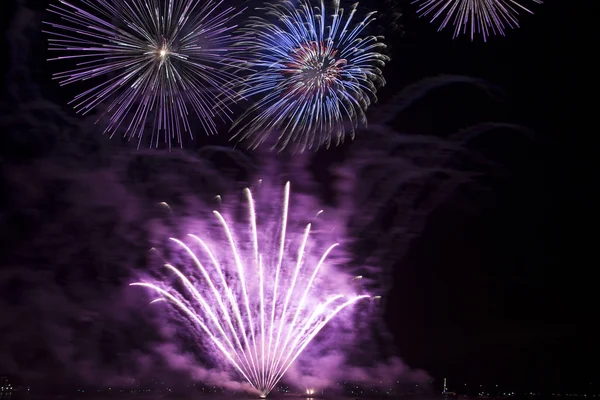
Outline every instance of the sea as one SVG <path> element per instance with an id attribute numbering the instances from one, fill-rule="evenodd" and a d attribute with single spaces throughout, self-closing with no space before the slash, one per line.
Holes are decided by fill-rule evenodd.
<path id="1" fill-rule="evenodd" d="M 209 394 L 195 393 L 191 394 L 159 393 L 83 393 L 80 392 L 61 394 L 22 392 L 0 393 L 0 400 L 261 400 L 260 398 L 242 394 Z M 268 396 L 266 400 L 564 400 L 560 397 L 548 395 L 527 396 L 529 395 L 503 397 L 472 396 L 460 395 L 451 397 L 435 394 L 414 394 L 382 396 L 361 396 L 360 397 L 332 395 L 319 396 L 289 395 L 276 394 Z M 573 395 L 569 400 L 600 400 L 600 395 L 584 396 Z"/>
<path id="2" fill-rule="evenodd" d="M 208 395 L 199 393 L 195 394 L 178 394 L 166 393 L 162 394 L 144 393 L 125 393 L 121 394 L 117 393 L 112 394 L 100 393 L 76 393 L 58 394 L 36 393 L 24 393 L 14 392 L 12 393 L 0 393 L 0 400 L 131 400 L 239 400 L 261 400 L 260 398 L 238 394 L 234 395 L 218 394 L 220 395 Z M 360 397 L 327 396 L 317 397 L 309 397 L 298 395 L 275 395 L 273 396 L 268 396 L 266 400 L 375 400 L 445 400 L 444 396 L 426 395 L 410 396 Z"/>

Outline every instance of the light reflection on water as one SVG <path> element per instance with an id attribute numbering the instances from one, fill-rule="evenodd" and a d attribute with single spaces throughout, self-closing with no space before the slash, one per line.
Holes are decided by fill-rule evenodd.
<path id="1" fill-rule="evenodd" d="M 26 394 L 16 392 L 12 393 L 0 393 L 0 400 L 114 400 L 124 400 L 128 399 L 135 400 L 261 400 L 258 396 L 254 397 L 238 395 L 211 395 L 195 394 L 185 395 L 163 394 L 119 394 L 115 395 L 97 394 L 83 394 L 79 393 L 72 395 L 65 394 L 61 395 L 47 395 L 36 393 Z M 357 398 L 350 396 L 339 396 L 307 397 L 298 395 L 275 395 L 268 396 L 266 400 L 372 400 L 391 400 L 395 399 L 406 400 L 445 400 L 440 396 L 412 396 L 408 395 L 395 397 L 389 396 L 379 398 L 375 397 L 369 397 Z"/>

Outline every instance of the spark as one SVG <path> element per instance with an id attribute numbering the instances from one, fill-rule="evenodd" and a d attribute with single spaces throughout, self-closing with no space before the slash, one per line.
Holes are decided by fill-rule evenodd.
<path id="1" fill-rule="evenodd" d="M 504 36 L 507 28 L 514 29 L 520 27 L 517 18 L 521 11 L 533 14 L 533 12 L 521 4 L 523 0 L 413 0 L 412 3 L 418 3 L 419 7 L 417 12 L 421 16 L 431 16 L 431 22 L 441 19 L 439 30 L 444 29 L 450 22 L 454 27 L 454 39 L 468 30 L 472 41 L 477 33 L 482 35 L 484 42 L 491 34 Z M 542 0 L 528 0 L 541 5 Z"/>
<path id="2" fill-rule="evenodd" d="M 223 231 L 226 240 L 221 242 L 212 238 L 210 242 L 190 233 L 190 244 L 175 238 L 170 239 L 190 258 L 192 270 L 183 270 L 169 263 L 164 266 L 178 278 L 181 287 L 169 286 L 166 282 L 138 282 L 130 285 L 149 288 L 161 296 L 156 301 L 167 300 L 199 327 L 206 337 L 229 362 L 233 368 L 257 390 L 261 398 L 266 397 L 316 335 L 335 317 L 345 309 L 369 295 L 347 295 L 339 292 L 339 285 L 323 286 L 323 272 L 327 267 L 328 256 L 339 245 L 335 243 L 327 246 L 318 259 L 312 254 L 315 250 L 309 247 L 312 225 L 308 224 L 301 235 L 297 253 L 289 254 L 288 223 L 290 187 L 289 181 L 285 186 L 278 239 L 259 229 L 254 199 L 250 189 L 245 190 L 249 213 L 248 240 L 241 240 L 223 215 L 217 211 L 212 211 Z M 261 238 L 274 245 L 265 245 Z"/>
<path id="3" fill-rule="evenodd" d="M 58 5 L 51 5 L 47 10 L 56 17 L 56 22 L 43 22 L 49 26 L 49 51 L 62 54 L 51 61 L 75 62 L 75 68 L 54 74 L 53 78 L 63 85 L 85 83 L 91 85 L 70 102 L 78 113 L 85 115 L 102 106 L 97 122 L 109 116 L 104 132 L 111 136 L 120 131 L 130 139 L 137 137 L 139 148 L 145 131 L 151 130 L 150 146 L 158 147 L 162 137 L 170 149 L 174 141 L 181 146 L 184 133 L 192 137 L 190 114 L 194 114 L 207 134 L 217 134 L 216 118 L 231 121 L 231 111 L 226 103 L 232 101 L 236 95 L 231 85 L 239 79 L 229 68 L 238 64 L 231 56 L 234 40 L 231 33 L 236 27 L 231 20 L 242 12 L 227 6 L 225 0 L 74 0 L 70 2 L 60 0 Z"/>
<path id="4" fill-rule="evenodd" d="M 347 134 L 353 139 L 357 126 L 367 124 L 365 111 L 376 99 L 377 89 L 386 83 L 381 70 L 389 58 L 381 52 L 386 47 L 381 37 L 363 34 L 365 30 L 375 19 L 375 12 L 367 13 L 363 19 L 355 20 L 358 2 L 345 12 L 337 0 L 332 1 L 331 13 L 325 7 L 325 0 L 321 0 L 320 7 L 313 8 L 310 0 L 285 0 L 268 4 L 262 9 L 266 17 L 257 17 L 241 30 L 243 38 L 238 44 L 246 50 L 248 67 L 252 72 L 247 76 L 239 96 L 254 102 L 232 126 L 233 137 L 240 141 L 248 140 L 250 148 L 255 148 L 265 141 L 274 132 L 279 136 L 274 147 L 282 150 L 291 144 L 300 151 L 341 143 Z"/>

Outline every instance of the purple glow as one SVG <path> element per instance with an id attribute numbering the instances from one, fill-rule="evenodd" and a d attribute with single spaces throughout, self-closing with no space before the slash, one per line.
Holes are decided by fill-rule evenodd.
<path id="1" fill-rule="evenodd" d="M 253 71 L 247 78 L 241 92 L 242 97 L 256 100 L 234 124 L 232 128 L 238 140 L 247 140 L 252 148 L 259 146 L 272 133 L 279 137 L 276 145 L 280 150 L 292 144 L 300 151 L 331 145 L 332 141 L 340 144 L 348 133 L 352 138 L 356 128 L 367 123 L 365 111 L 376 99 L 377 88 L 385 84 L 382 69 L 389 58 L 380 52 L 386 47 L 379 37 L 364 34 L 365 30 L 375 19 L 375 12 L 368 13 L 362 18 L 356 16 L 358 3 L 345 10 L 340 7 L 339 1 L 332 1 L 329 10 L 324 0 L 313 6 L 311 0 L 285 1 L 270 2 L 264 6 L 263 12 L 265 16 L 253 18 L 243 30 L 244 37 L 239 44 L 246 49 L 248 68 Z"/>
<path id="2" fill-rule="evenodd" d="M 431 16 L 431 23 L 441 18 L 440 31 L 450 23 L 455 27 L 453 38 L 465 33 L 469 28 L 471 40 L 474 39 L 475 34 L 481 34 L 485 42 L 491 34 L 504 36 L 507 28 L 514 29 L 519 27 L 517 18 L 520 12 L 534 13 L 522 5 L 522 0 L 412 0 L 419 5 L 418 12 L 419 16 Z M 529 0 L 541 5 L 543 0 Z"/>
<path id="3" fill-rule="evenodd" d="M 351 279 L 335 269 L 327 259 L 338 243 L 326 245 L 310 239 L 313 223 L 308 223 L 302 233 L 290 229 L 289 213 L 290 183 L 285 186 L 283 205 L 280 212 L 271 212 L 258 218 L 251 190 L 244 190 L 248 202 L 249 222 L 232 222 L 233 216 L 227 219 L 218 211 L 213 211 L 223 236 L 213 232 L 203 238 L 190 233 L 186 243 L 178 239 L 170 239 L 186 254 L 179 262 L 187 264 L 185 272 L 171 264 L 166 263 L 166 268 L 177 277 L 180 290 L 164 281 L 145 281 L 131 284 L 149 288 L 160 295 L 160 299 L 168 300 L 202 331 L 205 338 L 214 345 L 220 358 L 224 358 L 264 397 L 269 393 L 304 349 L 329 321 L 347 307 L 369 295 L 357 295 Z M 259 226 L 258 220 L 266 222 Z"/>
<path id="4" fill-rule="evenodd" d="M 50 60 L 77 61 L 76 68 L 55 74 L 54 78 L 64 85 L 93 80 L 97 83 L 70 101 L 78 113 L 85 114 L 106 103 L 107 107 L 101 114 L 110 116 L 105 132 L 113 136 L 123 124 L 125 136 L 138 138 L 138 147 L 148 124 L 152 129 L 151 146 L 158 146 L 161 134 L 170 148 L 173 140 L 181 145 L 183 132 L 192 136 L 189 115 L 194 112 L 206 133 L 216 135 L 215 117 L 230 119 L 231 110 L 224 104 L 235 96 L 232 86 L 238 78 L 226 68 L 236 64 L 230 56 L 232 48 L 232 19 L 240 13 L 232 7 L 225 7 L 225 0 L 208 0 L 200 2 L 196 0 L 76 0 L 72 3 L 60 0 L 61 5 L 51 5 L 48 11 L 59 17 L 61 22 L 44 22 L 53 28 L 47 32 L 50 36 L 48 50 L 65 54 Z"/>

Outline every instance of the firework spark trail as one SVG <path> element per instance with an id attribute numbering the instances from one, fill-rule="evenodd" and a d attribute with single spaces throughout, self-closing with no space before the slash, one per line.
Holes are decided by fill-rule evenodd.
<path id="1" fill-rule="evenodd" d="M 243 38 L 238 45 L 246 50 L 248 69 L 254 71 L 248 75 L 240 92 L 240 97 L 247 98 L 260 97 L 233 125 L 234 137 L 241 141 L 248 140 L 251 148 L 262 144 L 271 133 L 276 132 L 279 136 L 275 147 L 282 149 L 292 143 L 301 151 L 322 146 L 329 146 L 334 139 L 338 145 L 348 133 L 353 137 L 357 127 L 367 122 L 365 111 L 376 98 L 377 88 L 385 84 L 381 69 L 389 59 L 379 51 L 386 47 L 377 36 L 362 36 L 365 29 L 375 18 L 372 11 L 356 23 L 354 19 L 358 3 L 353 5 L 346 19 L 338 0 L 332 0 L 332 12 L 328 15 L 324 0 L 320 1 L 320 6 L 314 10 L 309 0 L 285 1 L 267 4 L 264 8 L 265 17 L 252 18 L 250 23 L 241 30 Z"/>
<path id="2" fill-rule="evenodd" d="M 290 186 L 287 182 L 284 191 L 280 235 L 277 239 L 258 229 L 255 204 L 251 191 L 245 190 L 249 212 L 249 241 L 235 235 L 223 215 L 217 211 L 213 211 L 225 235 L 225 240 L 210 246 L 196 235 L 189 235 L 201 249 L 196 253 L 189 245 L 178 239 L 172 239 L 192 260 L 188 275 L 168 262 L 165 267 L 176 275 L 181 285 L 168 286 L 163 282 L 138 282 L 131 285 L 147 287 L 161 296 L 152 303 L 165 299 L 170 302 L 202 330 L 219 351 L 244 378 L 264 397 L 269 393 L 304 349 L 329 321 L 350 305 L 369 296 L 365 295 L 346 296 L 337 284 L 328 286 L 324 279 L 316 279 L 325 266 L 328 256 L 339 244 L 331 244 L 317 259 L 308 245 L 312 223 L 306 226 L 301 237 L 297 254 L 288 254 L 286 247 L 290 242 L 287 236 Z M 274 248 L 263 248 L 259 239 L 263 236 L 269 243 L 274 239 Z M 205 256 L 209 267 L 201 261 Z"/>
<path id="3" fill-rule="evenodd" d="M 517 18 L 520 10 L 532 14 L 533 12 L 521 4 L 521 0 L 412 0 L 420 5 L 417 12 L 421 16 L 431 16 L 431 22 L 443 17 L 438 30 L 443 30 L 450 22 L 455 26 L 453 38 L 465 33 L 469 28 L 471 40 L 474 39 L 475 34 L 481 34 L 485 42 L 491 34 L 504 36 L 507 28 L 514 29 L 520 27 Z M 530 0 L 540 5 L 543 0 Z"/>
<path id="4" fill-rule="evenodd" d="M 48 50 L 66 54 L 50 60 L 77 60 L 77 68 L 54 74 L 61 86 L 95 79 L 99 83 L 75 97 L 71 102 L 77 112 L 85 115 L 101 104 L 107 104 L 107 109 L 100 116 L 110 115 L 105 132 L 112 137 L 124 125 L 124 135 L 130 138 L 137 136 L 139 146 L 147 126 L 153 120 L 151 146 L 158 146 L 161 134 L 170 148 L 174 140 L 182 146 L 182 136 L 185 131 L 191 136 L 190 113 L 194 112 L 207 134 L 217 134 L 215 118 L 228 119 L 231 112 L 226 103 L 236 96 L 231 84 L 239 79 L 228 68 L 239 64 L 230 57 L 234 47 L 231 32 L 236 28 L 231 21 L 241 12 L 227 6 L 224 0 L 91 0 L 60 1 L 60 5 L 51 5 L 48 10 L 63 22 L 44 22 L 51 27 Z"/>
<path id="5" fill-rule="evenodd" d="M 225 349 L 223 345 L 214 335 L 211 331 L 195 312 L 185 305 L 182 301 L 163 289 L 153 284 L 140 282 L 130 284 L 130 286 L 140 286 L 149 288 L 164 296 L 165 296 L 164 300 L 169 300 L 173 303 L 199 325 L 205 333 L 207 333 L 211 340 L 221 351 L 241 374 L 249 381 L 250 380 L 238 363 L 232 358 L 229 352 Z M 162 300 L 162 299 L 157 299 L 152 302 L 153 304 Z"/>
<path id="6" fill-rule="evenodd" d="M 278 372 L 278 374 L 274 376 L 273 381 L 274 382 L 273 386 L 279 381 L 295 360 L 302 352 L 310 342 L 321 330 L 324 326 L 340 312 L 347 307 L 362 299 L 371 297 L 367 295 L 359 295 L 339 305 L 316 326 L 308 331 L 303 331 L 303 333 L 307 333 L 306 337 L 297 337 L 295 344 L 290 350 L 282 364 L 282 368 Z M 300 345 L 296 346 L 300 340 L 301 341 Z"/>

